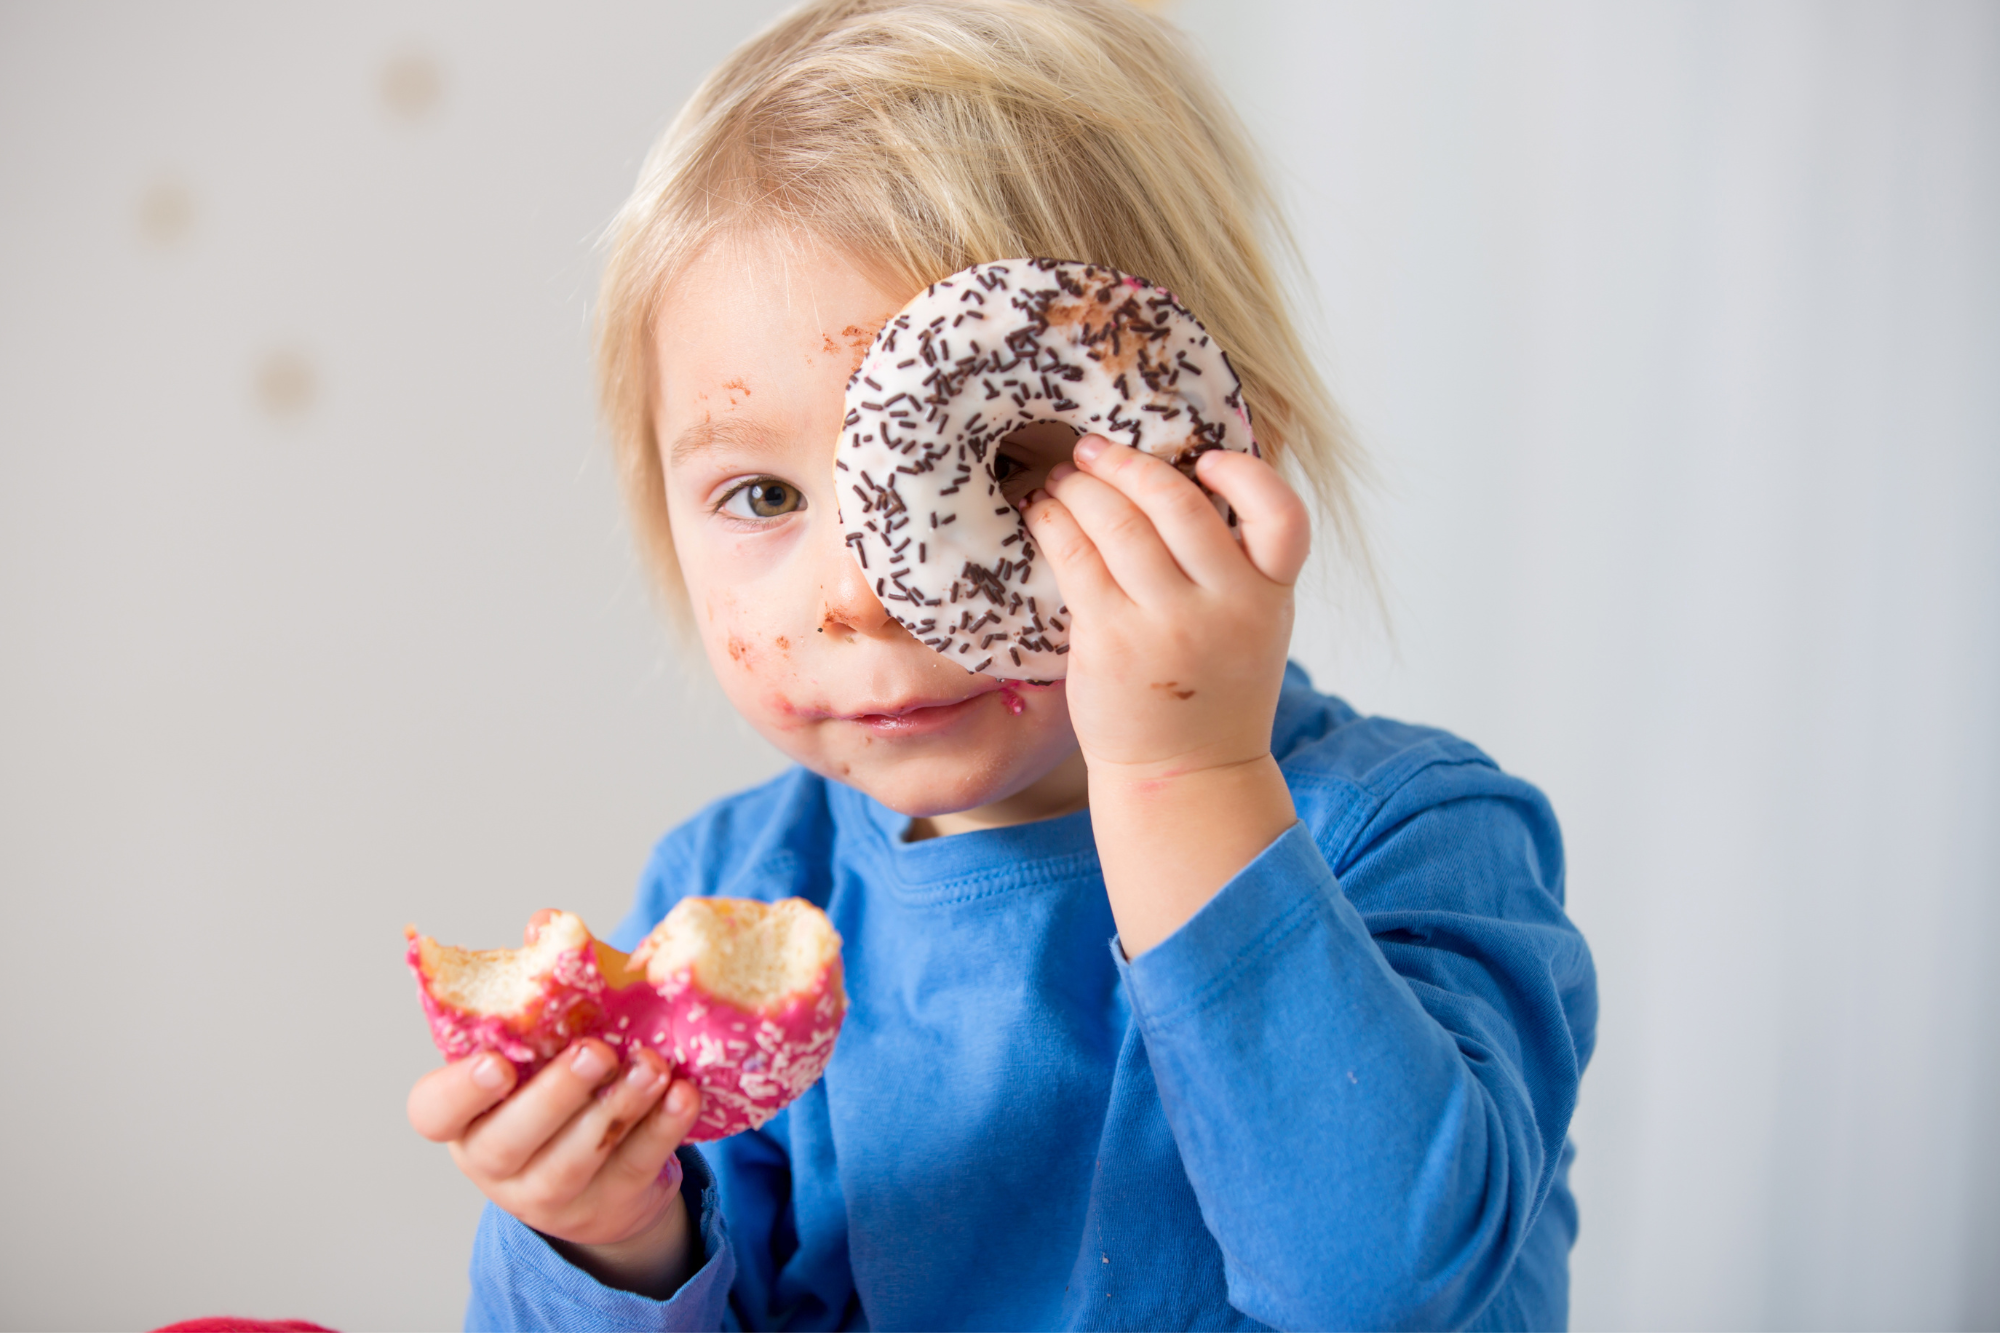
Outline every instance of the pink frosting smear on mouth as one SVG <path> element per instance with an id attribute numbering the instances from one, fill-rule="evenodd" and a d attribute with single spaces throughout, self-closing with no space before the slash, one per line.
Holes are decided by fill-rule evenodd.
<path id="1" fill-rule="evenodd" d="M 511 1061 L 523 1082 L 576 1041 L 594 1036 L 626 1054 L 647 1048 L 702 1090 L 702 1109 L 687 1139 L 704 1142 L 760 1126 L 812 1085 L 825 1070 L 846 1011 L 838 939 L 817 909 L 801 902 L 792 910 L 832 943 L 820 945 L 810 978 L 754 1007 L 743 1007 L 711 991 L 696 978 L 705 960 L 698 954 L 674 970 L 640 971 L 649 953 L 657 951 L 674 913 L 631 958 L 591 938 L 579 919 L 568 913 L 552 913 L 522 949 L 478 952 L 452 949 L 409 930 L 407 954 L 435 1045 L 451 1061 L 489 1050 Z M 702 898 L 696 911 L 758 917 L 773 908 L 760 902 Z"/>

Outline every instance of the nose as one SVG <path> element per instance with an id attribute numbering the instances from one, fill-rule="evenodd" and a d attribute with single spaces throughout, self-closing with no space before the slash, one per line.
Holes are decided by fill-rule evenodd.
<path id="1" fill-rule="evenodd" d="M 822 548 L 821 554 L 822 580 L 819 630 L 850 635 L 899 637 L 908 633 L 889 614 L 874 589 L 874 585 L 860 567 L 838 524 L 827 524 L 821 536 Z"/>

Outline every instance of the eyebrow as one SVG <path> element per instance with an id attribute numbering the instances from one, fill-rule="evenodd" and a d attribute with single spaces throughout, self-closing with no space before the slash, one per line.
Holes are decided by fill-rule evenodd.
<path id="1" fill-rule="evenodd" d="M 703 421 L 687 428 L 678 435 L 666 451 L 667 470 L 685 464 L 696 455 L 712 449 L 731 446 L 752 452 L 765 453 L 775 452 L 783 446 L 780 433 L 765 424 L 734 415 Z"/>

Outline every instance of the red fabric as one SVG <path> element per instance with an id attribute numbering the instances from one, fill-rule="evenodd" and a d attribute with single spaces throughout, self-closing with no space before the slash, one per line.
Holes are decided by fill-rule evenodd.
<path id="1" fill-rule="evenodd" d="M 302 1319 L 239 1319 L 234 1315 L 203 1315 L 198 1319 L 187 1319 L 156 1329 L 151 1333 L 334 1333 L 334 1329 Z"/>

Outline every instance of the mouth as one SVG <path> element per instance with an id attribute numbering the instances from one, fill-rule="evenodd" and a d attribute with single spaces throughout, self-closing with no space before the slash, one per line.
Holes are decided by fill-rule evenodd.
<path id="1" fill-rule="evenodd" d="M 971 694 L 954 698 L 918 698 L 870 708 L 841 716 L 839 720 L 854 723 L 876 734 L 891 735 L 919 734 L 944 729 L 971 712 L 981 700 L 1003 688 L 998 681 L 991 686 L 980 689 Z"/>

